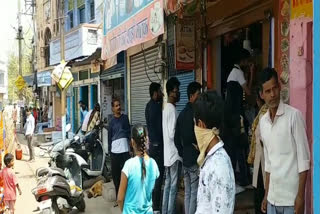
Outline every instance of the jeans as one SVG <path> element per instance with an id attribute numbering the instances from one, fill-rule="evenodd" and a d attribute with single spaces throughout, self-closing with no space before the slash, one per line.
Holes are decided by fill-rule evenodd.
<path id="1" fill-rule="evenodd" d="M 176 161 L 172 166 L 168 167 L 165 168 L 165 183 L 163 197 L 162 210 L 162 214 L 175 214 L 175 206 L 177 193 L 178 187 L 179 176 L 181 172 L 182 165 L 180 161 Z"/>
<path id="2" fill-rule="evenodd" d="M 129 153 L 127 151 L 126 153 L 114 154 L 116 153 L 111 153 L 111 171 L 112 177 L 115 187 L 116 192 L 116 196 L 117 198 L 118 194 L 121 178 L 121 174 L 122 168 L 123 168 L 125 163 L 130 157 Z"/>
<path id="3" fill-rule="evenodd" d="M 30 156 L 30 160 L 32 160 L 36 157 L 34 157 L 34 152 L 32 142 L 32 135 L 28 135 L 26 136 L 27 140 L 27 143 L 29 151 Z"/>
<path id="4" fill-rule="evenodd" d="M 164 173 L 163 156 L 163 145 L 161 144 L 154 143 L 150 143 L 149 152 L 150 157 L 154 159 L 156 162 L 158 166 L 160 174 L 159 178 L 156 181 L 155 186 L 153 192 L 152 198 L 153 202 L 153 209 L 156 211 L 160 211 L 161 205 L 161 191 L 163 180 Z"/>
<path id="5" fill-rule="evenodd" d="M 193 214 L 196 212 L 197 198 L 197 193 L 199 180 L 199 176 L 198 174 L 199 170 L 197 165 L 195 165 L 191 167 L 184 167 L 184 176 L 185 194 L 185 198 L 184 202 L 185 206 L 185 214 Z"/>
<path id="6" fill-rule="evenodd" d="M 296 213 L 294 211 L 294 207 L 288 206 L 275 206 L 269 203 L 268 202 L 267 209 L 267 214 L 292 214 Z"/>

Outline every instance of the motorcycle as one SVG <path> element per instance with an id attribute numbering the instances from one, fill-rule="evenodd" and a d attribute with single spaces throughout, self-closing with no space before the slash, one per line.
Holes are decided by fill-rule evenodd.
<path id="1" fill-rule="evenodd" d="M 40 214 L 58 214 L 64 211 L 69 212 L 74 206 L 81 212 L 85 212 L 86 205 L 84 199 L 84 194 L 82 190 L 82 179 L 79 172 L 81 171 L 80 167 L 77 164 L 72 156 L 66 156 L 64 160 L 64 164 L 63 169 L 57 168 L 48 167 L 44 167 L 37 169 L 36 173 L 37 181 L 37 186 L 31 191 L 39 203 Z"/>
<path id="2" fill-rule="evenodd" d="M 106 151 L 104 151 L 103 143 L 101 141 L 99 137 L 100 131 L 103 124 L 99 124 L 91 131 L 84 135 L 79 134 L 75 135 L 73 139 L 64 142 L 61 142 L 55 145 L 50 154 L 51 158 L 49 162 L 49 166 L 55 166 L 62 169 L 63 162 L 65 156 L 72 156 L 76 162 L 81 168 L 82 181 L 88 180 L 102 175 L 102 176 L 106 178 L 111 175 L 108 169 L 108 164 Z"/>

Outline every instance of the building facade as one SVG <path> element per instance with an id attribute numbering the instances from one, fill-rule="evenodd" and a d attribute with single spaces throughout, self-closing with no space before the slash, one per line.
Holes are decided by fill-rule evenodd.
<path id="1" fill-rule="evenodd" d="M 5 62 L 0 60 L 0 108 L 1 110 L 6 103 L 7 103 L 8 99 L 8 75 L 7 66 Z"/>

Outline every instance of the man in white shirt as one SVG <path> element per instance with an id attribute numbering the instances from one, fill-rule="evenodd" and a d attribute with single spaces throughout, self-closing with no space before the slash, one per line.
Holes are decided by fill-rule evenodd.
<path id="1" fill-rule="evenodd" d="M 31 113 L 30 109 L 27 109 L 26 111 L 27 117 L 25 127 L 25 135 L 27 139 L 28 146 L 30 157 L 29 161 L 34 161 L 35 158 L 34 153 L 32 142 L 32 137 L 34 133 L 35 125 L 35 120 L 32 114 Z"/>
<path id="2" fill-rule="evenodd" d="M 223 107 L 223 99 L 215 92 L 207 92 L 200 95 L 194 104 L 193 107 L 195 122 L 195 135 L 197 140 L 197 144 L 200 152 L 197 162 L 200 167 L 199 186 L 197 196 L 197 205 L 196 214 L 233 214 L 235 201 L 235 182 L 233 168 L 229 156 L 223 148 L 224 144 L 219 136 L 219 130 L 222 125 L 224 108 Z"/>
<path id="3" fill-rule="evenodd" d="M 310 154 L 304 119 L 300 111 L 284 103 L 280 99 L 280 88 L 277 73 L 274 69 L 267 68 L 261 72 L 260 81 L 260 95 L 265 101 L 269 108 L 268 112 L 260 119 L 260 132 L 264 147 L 266 179 L 265 190 L 265 197 L 261 207 L 262 212 L 270 214 L 304 214 L 304 209 L 305 187 L 308 171 L 310 167 Z"/>
<path id="4" fill-rule="evenodd" d="M 232 161 L 233 167 L 235 171 L 239 167 L 239 173 L 236 173 L 237 193 L 239 193 L 245 190 L 244 187 L 250 184 L 249 177 L 249 169 L 246 163 L 246 150 L 247 148 L 239 146 L 239 141 L 241 133 L 241 117 L 245 118 L 243 103 L 243 90 L 247 95 L 251 95 L 251 89 L 254 72 L 254 67 L 249 65 L 248 57 L 250 57 L 250 53 L 245 49 L 234 50 L 236 55 L 237 55 L 234 66 L 228 77 L 227 82 L 227 89 L 225 107 L 226 111 L 225 124 L 225 136 L 224 140 L 226 144 L 225 148 L 229 155 Z M 247 83 L 245 77 L 243 69 L 250 67 L 249 71 L 250 73 L 250 78 Z"/>
<path id="5" fill-rule="evenodd" d="M 232 81 L 238 82 L 243 89 L 247 95 L 251 95 L 251 90 L 254 72 L 254 65 L 252 64 L 249 66 L 248 58 L 250 57 L 250 52 L 244 49 L 240 49 L 237 54 L 238 55 L 233 68 L 230 73 L 228 77 L 227 82 L 228 83 Z M 245 78 L 242 68 L 249 67 L 250 76 L 249 82 L 247 84 L 247 80 Z"/>
<path id="6" fill-rule="evenodd" d="M 168 97 L 168 102 L 165 107 L 163 111 L 163 117 L 162 121 L 163 127 L 164 154 L 165 178 L 165 184 L 163 196 L 162 214 L 175 214 L 175 205 L 177 193 L 178 184 L 179 176 L 182 166 L 182 159 L 179 155 L 176 147 L 174 141 L 175 130 L 177 117 L 176 107 L 176 103 L 180 101 L 180 94 L 179 89 L 180 83 L 176 77 L 171 77 L 173 78 L 169 79 L 166 85 L 166 89 Z"/>

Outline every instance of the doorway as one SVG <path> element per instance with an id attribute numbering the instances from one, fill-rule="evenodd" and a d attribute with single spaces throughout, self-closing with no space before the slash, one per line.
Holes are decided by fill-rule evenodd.
<path id="1" fill-rule="evenodd" d="M 91 85 L 91 93 L 89 94 L 91 94 L 90 98 L 91 98 L 90 102 L 91 100 L 90 104 L 90 108 L 93 109 L 96 103 L 97 105 L 98 101 L 98 86 L 96 85 Z"/>
<path id="2" fill-rule="evenodd" d="M 89 94 L 88 96 L 89 91 L 89 87 L 87 86 L 81 86 L 80 89 L 80 101 L 81 101 L 85 104 L 87 108 L 89 108 L 88 103 L 89 105 Z"/>
<path id="3" fill-rule="evenodd" d="M 78 96 L 78 89 L 76 86 L 74 89 L 73 87 L 73 92 L 72 103 L 73 107 L 72 105 L 73 112 L 72 110 L 72 119 L 73 117 L 72 124 L 74 134 L 78 129 L 79 127 L 79 108 L 78 101 L 79 103 Z"/>

